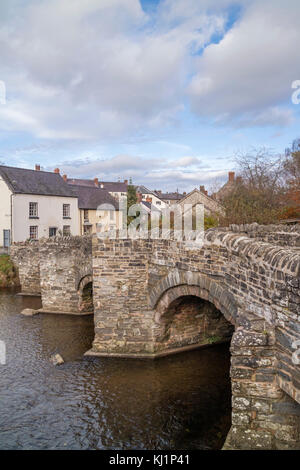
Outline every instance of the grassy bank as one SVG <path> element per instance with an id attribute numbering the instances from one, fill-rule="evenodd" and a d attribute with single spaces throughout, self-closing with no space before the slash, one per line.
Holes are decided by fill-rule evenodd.
<path id="1" fill-rule="evenodd" d="M 18 276 L 15 268 L 8 255 L 3 254 L 1 255 L 0 256 L 0 287 L 11 287 L 18 286 L 19 284 Z"/>

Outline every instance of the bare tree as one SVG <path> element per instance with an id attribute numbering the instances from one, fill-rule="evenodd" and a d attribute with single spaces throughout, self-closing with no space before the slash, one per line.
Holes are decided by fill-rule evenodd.
<path id="1" fill-rule="evenodd" d="M 238 154 L 235 159 L 238 175 L 235 183 L 230 191 L 225 196 L 222 202 L 226 210 L 226 215 L 221 222 L 226 224 L 235 223 L 249 223 L 256 222 L 264 224 L 277 222 L 281 215 L 283 203 L 281 199 L 285 186 L 283 174 L 283 160 L 281 156 L 275 155 L 267 149 L 263 148 L 250 154 Z"/>

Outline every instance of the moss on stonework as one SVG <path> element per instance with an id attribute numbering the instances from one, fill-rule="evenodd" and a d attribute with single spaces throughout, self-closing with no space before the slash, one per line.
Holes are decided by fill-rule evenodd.
<path id="1" fill-rule="evenodd" d="M 18 275 L 17 274 L 16 270 L 9 256 L 4 254 L 0 256 L 0 287 L 11 287 L 19 285 Z"/>
<path id="2" fill-rule="evenodd" d="M 211 335 L 213 336 L 207 336 L 205 339 L 205 340 L 208 344 L 212 344 L 223 340 L 225 339 L 221 337 L 216 335 Z"/>

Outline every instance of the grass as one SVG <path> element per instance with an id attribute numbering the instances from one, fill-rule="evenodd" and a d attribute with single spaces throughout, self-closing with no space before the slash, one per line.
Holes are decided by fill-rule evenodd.
<path id="1" fill-rule="evenodd" d="M 9 255 L 3 254 L 1 255 L 0 256 L 0 287 L 5 287 L 10 286 L 14 284 L 17 278 L 15 269 L 13 264 L 10 259 Z"/>

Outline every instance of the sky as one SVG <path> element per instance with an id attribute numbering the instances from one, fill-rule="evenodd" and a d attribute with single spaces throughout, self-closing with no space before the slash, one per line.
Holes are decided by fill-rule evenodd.
<path id="1" fill-rule="evenodd" d="M 15 0 L 0 0 L 0 163 L 32 169 L 36 163 L 49 172 L 57 167 L 70 177 L 95 178 L 106 181 L 114 181 L 132 178 L 134 183 L 165 191 L 189 191 L 203 184 L 212 189 L 225 180 L 228 171 L 235 169 L 235 156 L 239 153 L 250 153 L 265 146 L 273 154 L 282 153 L 300 134 L 300 83 L 293 89 L 293 83 L 300 80 L 300 0 Z"/>

